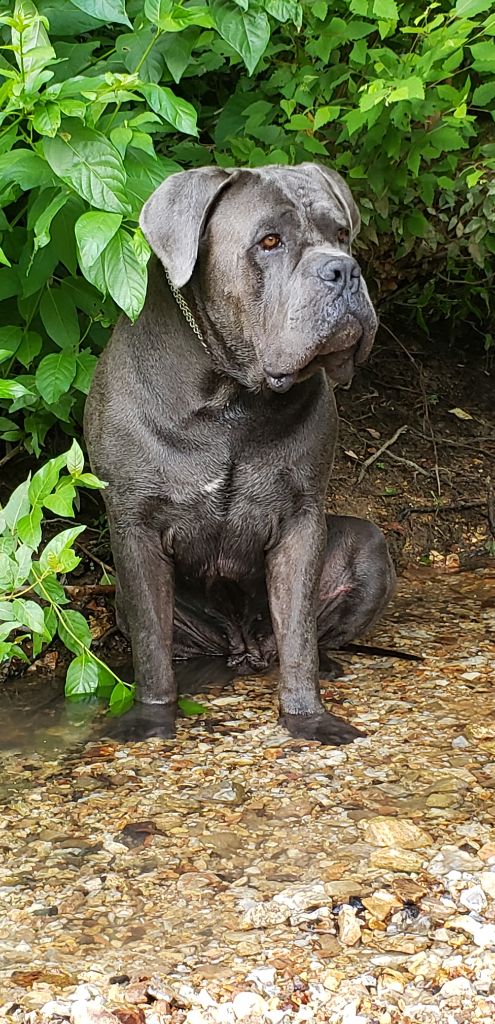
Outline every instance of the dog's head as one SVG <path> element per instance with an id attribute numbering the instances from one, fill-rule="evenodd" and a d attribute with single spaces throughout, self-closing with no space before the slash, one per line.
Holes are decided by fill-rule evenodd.
<path id="1" fill-rule="evenodd" d="M 333 380 L 345 384 L 351 379 L 355 363 L 361 363 L 369 355 L 378 323 L 358 264 L 351 254 L 351 244 L 359 229 L 359 214 L 347 185 L 338 174 L 319 164 L 303 164 L 294 167 L 270 166 L 254 169 L 203 168 L 172 175 L 156 190 L 144 206 L 140 223 L 145 236 L 162 262 L 173 285 L 180 289 L 190 282 L 200 320 L 222 348 L 222 363 L 240 382 L 253 389 L 266 385 L 281 393 L 323 365 Z"/>

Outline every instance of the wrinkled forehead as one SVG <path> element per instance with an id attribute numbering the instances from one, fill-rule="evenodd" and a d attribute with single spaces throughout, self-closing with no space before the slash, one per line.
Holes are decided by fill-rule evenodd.
<path id="1" fill-rule="evenodd" d="M 297 167 L 270 167 L 241 172 L 236 181 L 222 193 L 221 199 L 211 217 L 213 228 L 221 223 L 223 231 L 228 228 L 231 235 L 247 235 L 256 227 L 274 230 L 279 226 L 299 228 L 304 227 L 320 228 L 324 233 L 330 229 L 344 228 L 352 232 L 351 212 L 337 185 L 329 182 L 317 169 L 301 170 Z"/>

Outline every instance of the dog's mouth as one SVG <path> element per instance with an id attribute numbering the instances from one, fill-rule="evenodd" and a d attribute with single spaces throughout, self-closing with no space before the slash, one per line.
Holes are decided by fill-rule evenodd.
<path id="1" fill-rule="evenodd" d="M 280 394 L 285 394 L 295 384 L 307 379 L 320 369 L 324 368 L 330 378 L 338 384 L 348 384 L 353 377 L 355 357 L 359 346 L 359 341 L 344 349 L 339 351 L 327 353 L 321 352 L 307 364 L 296 372 L 277 375 L 265 374 L 267 386 L 273 391 Z"/>

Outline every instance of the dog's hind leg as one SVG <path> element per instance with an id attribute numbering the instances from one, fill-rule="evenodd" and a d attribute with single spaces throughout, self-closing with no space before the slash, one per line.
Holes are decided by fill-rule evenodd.
<path id="1" fill-rule="evenodd" d="M 322 653 L 341 648 L 368 631 L 379 618 L 395 590 L 395 574 L 384 536 L 374 524 L 362 519 L 327 515 L 327 545 L 320 586 L 320 598 L 317 622 L 319 648 Z"/>

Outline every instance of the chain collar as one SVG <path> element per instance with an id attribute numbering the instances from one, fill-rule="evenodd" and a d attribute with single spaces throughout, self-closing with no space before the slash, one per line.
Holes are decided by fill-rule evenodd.
<path id="1" fill-rule="evenodd" d="M 204 349 L 208 352 L 209 351 L 205 341 L 204 336 L 199 326 L 196 321 L 190 308 L 179 289 L 173 285 L 165 268 L 165 276 L 171 292 L 184 318 L 198 338 Z"/>

